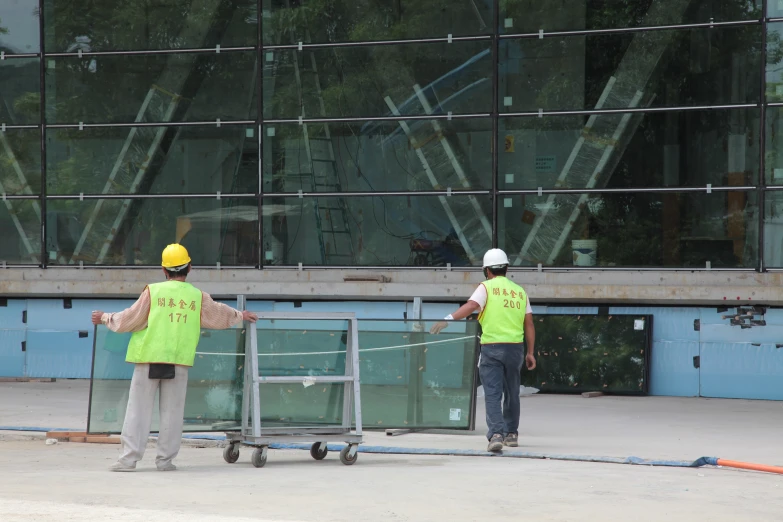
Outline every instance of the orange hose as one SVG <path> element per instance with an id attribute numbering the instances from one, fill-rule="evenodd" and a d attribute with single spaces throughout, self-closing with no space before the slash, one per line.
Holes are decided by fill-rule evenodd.
<path id="1" fill-rule="evenodd" d="M 722 459 L 718 459 L 716 463 L 720 466 L 765 472 L 783 474 L 783 467 L 772 466 L 768 465 L 749 463 Z"/>

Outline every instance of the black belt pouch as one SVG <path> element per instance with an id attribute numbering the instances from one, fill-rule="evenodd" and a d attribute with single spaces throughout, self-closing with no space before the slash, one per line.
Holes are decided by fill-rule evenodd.
<path id="1" fill-rule="evenodd" d="M 172 364 L 149 364 L 149 379 L 174 379 L 175 375 L 175 366 Z"/>

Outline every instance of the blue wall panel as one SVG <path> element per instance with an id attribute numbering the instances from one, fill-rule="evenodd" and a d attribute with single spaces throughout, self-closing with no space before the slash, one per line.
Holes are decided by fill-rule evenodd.
<path id="1" fill-rule="evenodd" d="M 72 299 L 71 304 L 72 308 L 68 309 L 64 308 L 64 299 L 59 299 L 32 299 L 27 302 L 28 318 L 27 328 L 31 330 L 60 330 L 64 331 L 77 330 L 92 330 L 91 317 L 92 310 L 101 310 L 105 312 L 118 312 L 132 305 L 136 300 L 109 300 L 87 299 Z"/>
<path id="2" fill-rule="evenodd" d="M 0 329 L 23 329 L 27 326 L 22 322 L 23 317 L 23 313 L 26 309 L 27 304 L 27 300 L 19 300 L 9 299 L 6 306 L 0 306 Z"/>
<path id="3" fill-rule="evenodd" d="M 701 345 L 701 395 L 705 397 L 726 398 L 763 399 L 783 400 L 783 349 L 778 349 L 772 344 L 765 344 L 706 342 Z"/>
<path id="4" fill-rule="evenodd" d="M 693 358 L 699 355 L 699 343 L 695 341 L 654 341 L 651 354 L 650 377 L 650 395 L 693 397 L 698 396 L 699 392 L 699 370 L 694 367 Z"/>
<path id="5" fill-rule="evenodd" d="M 27 330 L 27 376 L 43 378 L 90 378 L 92 355 L 93 331 L 89 329 L 87 337 L 79 338 L 79 331 L 57 331 Z"/>
<path id="6" fill-rule="evenodd" d="M 23 377 L 25 364 L 26 352 L 22 352 L 22 343 L 25 341 L 26 331 L 21 329 L 2 329 L 0 332 L 0 377 Z"/>

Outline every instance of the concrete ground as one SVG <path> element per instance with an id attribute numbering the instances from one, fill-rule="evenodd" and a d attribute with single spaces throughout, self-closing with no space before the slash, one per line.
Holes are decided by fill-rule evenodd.
<path id="1" fill-rule="evenodd" d="M 224 464 L 220 449 L 212 442 L 188 442 L 176 462 L 181 469 L 173 474 L 156 472 L 152 448 L 135 474 L 116 474 L 105 471 L 117 456 L 118 446 L 65 443 L 46 446 L 41 434 L 0 431 L 0 521 L 72 521 L 93 520 L 190 522 L 223 521 L 463 520 L 520 519 L 543 521 L 594 520 L 618 521 L 781 520 L 783 476 L 719 468 L 686 469 L 503 458 L 360 454 L 356 466 L 342 466 L 335 453 L 316 463 L 305 451 L 271 450 L 266 468 L 252 468 L 246 448 L 235 465 Z M 783 402 L 658 398 L 592 398 L 541 395 L 523 398 L 523 420 L 520 451 L 598 456 L 693 459 L 708 456 L 783 465 L 778 439 L 783 427 Z M 83 429 L 86 423 L 88 383 L 81 381 L 59 381 L 55 383 L 0 383 L 0 426 L 32 426 Z M 375 432 L 366 435 L 368 445 L 466 449 L 485 449 L 482 425 L 477 432 L 457 434 L 429 433 L 391 437 Z"/>

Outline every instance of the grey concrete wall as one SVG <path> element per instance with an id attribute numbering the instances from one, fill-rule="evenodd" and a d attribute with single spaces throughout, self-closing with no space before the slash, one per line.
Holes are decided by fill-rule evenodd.
<path id="1" fill-rule="evenodd" d="M 783 273 L 729 272 L 582 271 L 560 272 L 512 272 L 512 278 L 524 286 L 533 299 L 540 303 L 630 303 L 678 306 L 753 303 L 783 306 Z M 243 294 L 256 299 L 315 299 L 402 300 L 418 296 L 427 300 L 460 301 L 467 298 L 483 277 L 478 271 L 412 270 L 233 270 L 195 269 L 190 280 L 204 290 L 218 297 L 228 297 Z M 0 269 L 0 297 L 133 297 L 139 294 L 146 284 L 162 280 L 163 274 L 157 269 L 85 269 L 53 268 L 45 269 Z"/>

